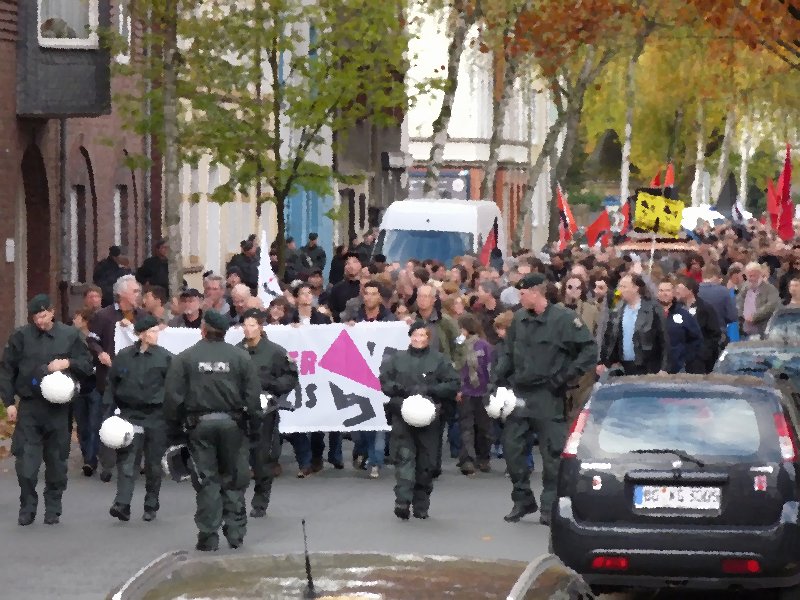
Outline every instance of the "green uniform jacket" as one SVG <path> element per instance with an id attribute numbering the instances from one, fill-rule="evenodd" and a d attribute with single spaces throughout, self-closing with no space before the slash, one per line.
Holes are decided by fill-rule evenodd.
<path id="1" fill-rule="evenodd" d="M 164 407 L 165 417 L 172 423 L 180 423 L 186 416 L 199 415 L 215 412 L 225 412 L 233 414 L 246 412 L 251 416 L 260 410 L 260 396 L 261 388 L 255 366 L 246 352 L 223 341 L 211 341 L 203 339 L 174 358 L 167 373 Z"/>
<path id="2" fill-rule="evenodd" d="M 106 408 L 116 404 L 121 410 L 149 410 L 164 403 L 165 383 L 167 372 L 173 359 L 173 354 L 158 345 L 148 347 L 147 351 L 141 352 L 141 342 L 136 343 L 120 351 L 114 359 L 108 375 L 103 401 Z"/>
<path id="3" fill-rule="evenodd" d="M 92 358 L 87 346 L 78 329 L 55 321 L 51 329 L 45 332 L 30 324 L 21 327 L 14 331 L 7 342 L 0 365 L 0 398 L 7 407 L 13 404 L 15 394 L 22 398 L 36 397 L 42 398 L 39 386 L 42 378 L 48 374 L 47 366 L 53 359 L 69 359 L 71 367 L 65 372 L 78 381 L 90 376 L 93 372 Z"/>
<path id="4" fill-rule="evenodd" d="M 516 393 L 530 392 L 545 386 L 552 392 L 558 394 L 563 392 L 567 383 L 582 375 L 597 364 L 597 346 L 588 329 L 574 311 L 559 305 L 549 304 L 540 316 L 529 310 L 522 309 L 516 312 L 507 332 L 505 343 L 498 350 L 497 362 L 491 376 L 492 388 L 511 386 Z"/>
<path id="5" fill-rule="evenodd" d="M 260 381 L 261 389 L 275 396 L 281 396 L 293 390 L 298 382 L 298 372 L 296 364 L 290 360 L 285 349 L 263 336 L 255 347 L 248 347 L 245 340 L 236 345 L 248 353 L 254 363 Z"/>
<path id="6" fill-rule="evenodd" d="M 386 358 L 381 365 L 379 377 L 383 393 L 390 398 L 388 405 L 391 411 L 399 415 L 403 400 L 411 395 L 418 394 L 428 397 L 438 405 L 446 404 L 450 409 L 455 402 L 455 397 L 460 388 L 460 378 L 449 360 L 441 353 L 430 348 L 422 349 L 409 348 L 405 351 L 400 351 Z"/>

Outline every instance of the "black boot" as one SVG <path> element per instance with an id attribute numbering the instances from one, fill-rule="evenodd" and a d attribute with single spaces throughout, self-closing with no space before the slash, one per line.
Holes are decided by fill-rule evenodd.
<path id="1" fill-rule="evenodd" d="M 395 515 L 402 520 L 408 520 L 410 517 L 410 511 L 409 504 L 407 503 L 396 502 L 394 510 Z"/>
<path id="2" fill-rule="evenodd" d="M 198 534 L 198 539 L 197 543 L 195 547 L 198 551 L 218 551 L 219 540 L 217 535 L 215 534 L 206 535 L 202 534 Z"/>
<path id="3" fill-rule="evenodd" d="M 56 513 L 46 513 L 43 520 L 44 524 L 48 525 L 52 525 L 59 524 L 60 520 L 60 515 Z"/>
<path id="4" fill-rule="evenodd" d="M 18 519 L 18 526 L 27 526 L 33 523 L 36 515 L 35 512 L 26 512 L 20 511 Z"/>
<path id="5" fill-rule="evenodd" d="M 117 518 L 121 521 L 126 522 L 130 520 L 130 505 L 124 505 L 116 503 L 109 509 L 109 514 L 113 517 Z"/>
<path id="6" fill-rule="evenodd" d="M 253 518 L 262 518 L 266 516 L 266 509 L 262 508 L 253 507 L 248 515 Z"/>
<path id="7" fill-rule="evenodd" d="M 413 512 L 413 516 L 418 519 L 429 519 L 429 513 L 427 508 L 418 507 L 414 507 Z"/>
<path id="8" fill-rule="evenodd" d="M 532 498 L 527 501 L 515 502 L 515 503 L 510 513 L 504 517 L 504 520 L 508 522 L 518 522 L 525 516 L 537 512 L 538 509 L 538 505 L 535 499 Z"/>
<path id="9" fill-rule="evenodd" d="M 150 522 L 156 519 L 156 511 L 154 510 L 148 510 L 146 509 L 143 514 L 142 520 L 146 522 Z"/>

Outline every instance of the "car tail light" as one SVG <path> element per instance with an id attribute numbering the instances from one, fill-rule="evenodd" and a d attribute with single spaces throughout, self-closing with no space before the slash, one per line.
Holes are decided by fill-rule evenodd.
<path id="1" fill-rule="evenodd" d="M 629 565 L 628 558 L 623 556 L 597 556 L 592 561 L 592 569 L 597 570 L 609 570 L 622 571 L 627 570 Z"/>
<path id="2" fill-rule="evenodd" d="M 722 571 L 727 574 L 754 574 L 759 573 L 761 569 L 759 561 L 754 559 L 724 559 L 722 562 Z"/>
<path id="3" fill-rule="evenodd" d="M 584 408 L 580 413 L 572 425 L 562 453 L 562 457 L 569 458 L 573 458 L 576 456 L 581 437 L 587 421 L 589 417 L 589 408 Z"/>
<path id="4" fill-rule="evenodd" d="M 796 452 L 786 419 L 782 413 L 775 413 L 774 416 L 775 427 L 779 438 L 779 443 L 782 459 L 787 462 L 793 462 L 796 457 Z"/>

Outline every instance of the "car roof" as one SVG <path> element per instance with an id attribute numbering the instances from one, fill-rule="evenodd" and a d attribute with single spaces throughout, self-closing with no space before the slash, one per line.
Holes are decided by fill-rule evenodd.
<path id="1" fill-rule="evenodd" d="M 610 386 L 651 387 L 662 387 L 667 389 L 686 386 L 706 389 L 710 386 L 719 388 L 726 387 L 772 389 L 762 378 L 746 375 L 732 375 L 713 373 L 706 375 L 682 374 L 673 374 L 668 376 L 656 375 L 628 376 L 610 379 L 602 384 L 602 387 Z"/>
<path id="2" fill-rule="evenodd" d="M 769 338 L 764 340 L 750 340 L 731 343 L 725 348 L 725 352 L 729 353 L 750 352 L 754 350 L 775 350 L 784 352 L 789 351 L 795 351 L 800 353 L 800 345 L 796 342 L 792 342 L 784 338 L 780 339 L 775 339 Z"/>
<path id="3" fill-rule="evenodd" d="M 796 307 L 784 306 L 780 306 L 775 310 L 774 314 L 785 314 L 789 313 L 789 314 L 793 313 L 800 314 L 800 308 Z"/>

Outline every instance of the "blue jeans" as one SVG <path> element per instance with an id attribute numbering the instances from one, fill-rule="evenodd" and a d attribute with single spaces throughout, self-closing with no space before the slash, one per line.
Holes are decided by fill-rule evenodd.
<path id="1" fill-rule="evenodd" d="M 317 461 L 321 462 L 325 447 L 325 432 L 314 432 L 312 433 L 293 433 L 286 435 L 294 449 L 298 466 L 302 469 L 311 467 L 312 461 Z M 328 461 L 334 464 L 342 464 L 342 440 L 340 432 L 329 432 L 329 438 Z"/>
<path id="2" fill-rule="evenodd" d="M 380 468 L 384 467 L 386 432 L 382 431 L 365 431 L 359 433 L 359 437 L 362 441 L 364 453 L 368 456 L 368 466 L 376 466 Z"/>
<path id="3" fill-rule="evenodd" d="M 99 433 L 102 417 L 102 397 L 96 389 L 88 393 L 79 395 L 73 402 L 74 417 L 76 422 L 80 448 L 84 463 L 93 468 L 97 468 L 99 446 L 100 444 Z"/>

